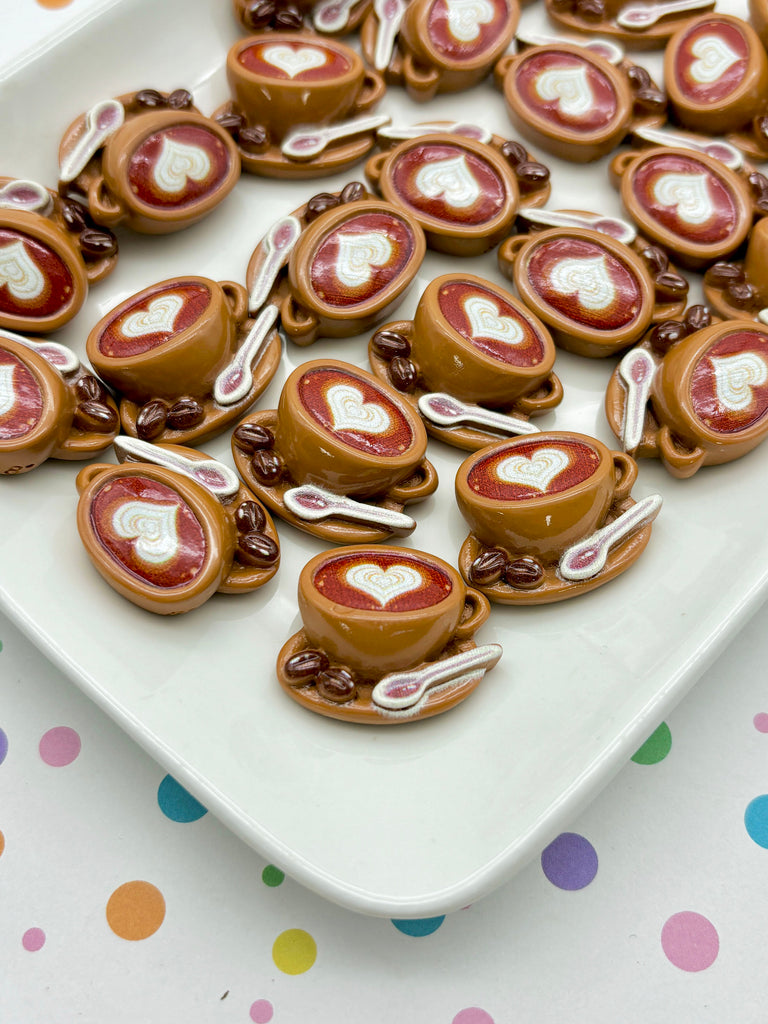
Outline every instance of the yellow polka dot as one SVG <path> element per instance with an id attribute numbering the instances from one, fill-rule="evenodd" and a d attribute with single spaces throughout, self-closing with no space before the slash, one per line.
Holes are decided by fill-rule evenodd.
<path id="1" fill-rule="evenodd" d="M 112 930 L 120 937 L 127 940 L 143 940 L 155 933 L 163 922 L 165 915 L 165 901 L 161 892 L 153 885 L 145 881 L 133 881 L 124 884 L 115 890 L 110 897 L 106 909 L 107 922 Z"/>
<path id="2" fill-rule="evenodd" d="M 305 972 L 311 968 L 315 962 L 317 954 L 317 947 L 315 941 L 311 935 L 302 929 L 289 929 L 279 935 L 273 945 L 272 954 L 275 965 L 284 973 L 291 975 L 297 975 Z"/>
<path id="3" fill-rule="evenodd" d="M 3 852 L 5 847 L 5 839 L 4 835 L 1 830 L 0 833 L 0 854 L 1 856 Z"/>

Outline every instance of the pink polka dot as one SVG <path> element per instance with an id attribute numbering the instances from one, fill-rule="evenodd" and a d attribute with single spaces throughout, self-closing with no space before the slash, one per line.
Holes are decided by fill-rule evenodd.
<path id="1" fill-rule="evenodd" d="M 768 713 L 761 712 L 754 716 L 753 723 L 757 730 L 762 733 L 768 733 Z"/>
<path id="2" fill-rule="evenodd" d="M 24 949 L 30 952 L 35 952 L 41 949 L 45 943 L 45 935 L 44 930 L 34 927 L 27 930 L 22 937 L 22 944 Z"/>
<path id="3" fill-rule="evenodd" d="M 55 767 L 62 767 L 70 764 L 77 758 L 81 749 L 81 741 L 77 731 L 65 726 L 49 729 L 42 737 L 39 744 L 39 752 L 42 759 L 48 765 Z"/>
<path id="4" fill-rule="evenodd" d="M 451 1024 L 494 1024 L 493 1018 L 485 1011 L 478 1007 L 471 1007 L 461 1010 L 454 1018 Z"/>
<path id="5" fill-rule="evenodd" d="M 695 912 L 688 911 L 678 913 L 670 917 L 663 926 L 661 940 L 663 951 L 672 964 L 684 971 L 695 972 L 704 970 L 711 966 L 719 953 L 719 937 L 715 928 L 707 918 Z"/>
<path id="6" fill-rule="evenodd" d="M 273 1017 L 273 1005 L 267 1000 L 261 999 L 254 1002 L 250 1008 L 250 1017 L 254 1024 L 269 1024 Z"/>

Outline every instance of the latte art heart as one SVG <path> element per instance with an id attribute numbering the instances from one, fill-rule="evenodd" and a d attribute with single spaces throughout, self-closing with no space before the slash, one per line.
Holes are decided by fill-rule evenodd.
<path id="1" fill-rule="evenodd" d="M 698 37 L 691 47 L 691 53 L 698 59 L 690 65 L 690 73 L 696 82 L 705 85 L 714 83 L 731 67 L 742 58 L 731 49 L 722 37 L 715 35 Z"/>
<path id="2" fill-rule="evenodd" d="M 272 45 L 264 48 L 262 52 L 262 59 L 287 75 L 291 79 L 304 72 L 322 67 L 326 62 L 326 55 L 322 50 L 308 46 L 295 49 L 286 45 Z"/>
<path id="3" fill-rule="evenodd" d="M 372 402 L 365 402 L 363 393 L 353 385 L 339 384 L 329 387 L 326 393 L 326 399 L 335 430 L 349 430 L 376 435 L 385 433 L 390 427 L 391 421 L 388 412 L 381 406 Z"/>
<path id="4" fill-rule="evenodd" d="M 153 168 L 153 178 L 160 191 L 173 195 L 180 193 L 186 188 L 188 180 L 200 183 L 205 180 L 211 172 L 211 159 L 206 150 L 198 146 L 190 145 L 173 140 L 166 135 L 163 139 L 162 149 Z"/>
<path id="5" fill-rule="evenodd" d="M 676 208 L 677 216 L 686 223 L 697 226 L 706 223 L 716 212 L 710 197 L 706 174 L 664 173 L 654 181 L 652 188 L 653 197 L 662 205 Z"/>
<path id="6" fill-rule="evenodd" d="M 338 235 L 338 254 L 335 270 L 336 275 L 340 282 L 350 288 L 359 288 L 369 283 L 373 275 L 373 268 L 386 266 L 391 260 L 393 253 L 392 243 L 386 235 L 380 232 L 372 231 L 363 233 Z"/>
<path id="7" fill-rule="evenodd" d="M 448 27 L 451 34 L 457 41 L 468 43 L 477 39 L 480 34 L 480 26 L 492 22 L 494 15 L 494 6 L 487 0 L 447 0 Z"/>
<path id="8" fill-rule="evenodd" d="M 153 565 L 160 565 L 173 559 L 179 551 L 180 544 L 177 528 L 177 517 L 178 509 L 176 505 L 159 505 L 138 500 L 125 503 L 116 510 L 112 518 L 112 527 L 116 535 L 122 539 L 134 541 L 134 553 L 143 561 Z"/>
<path id="9" fill-rule="evenodd" d="M 579 304 L 582 308 L 593 311 L 606 309 L 612 305 L 616 298 L 616 289 L 609 273 L 604 256 L 584 259 L 568 258 L 556 263 L 549 271 L 549 282 L 554 291 L 566 296 L 576 295 Z"/>
<path id="10" fill-rule="evenodd" d="M 571 464 L 568 454 L 560 448 L 539 448 L 529 459 L 522 455 L 513 455 L 498 463 L 495 470 L 498 477 L 504 483 L 531 487 L 545 494 L 551 482 Z"/>
<path id="11" fill-rule="evenodd" d="M 730 411 L 738 412 L 749 408 L 753 400 L 753 388 L 763 385 L 768 379 L 768 367 L 764 359 L 754 352 L 741 352 L 730 356 L 710 357 L 715 376 L 715 392 L 719 403 Z"/>
<path id="12" fill-rule="evenodd" d="M 430 199 L 442 199 L 446 205 L 460 210 L 471 206 L 481 197 L 481 188 L 471 171 L 463 154 L 456 157 L 430 162 L 421 167 L 415 178 L 415 186 L 422 195 Z"/>
<path id="13" fill-rule="evenodd" d="M 557 101 L 561 115 L 572 118 L 582 117 L 591 111 L 595 103 L 595 99 L 587 77 L 587 69 L 583 64 L 573 67 L 555 67 L 545 70 L 536 78 L 535 87 L 540 99 L 547 101 Z"/>
<path id="14" fill-rule="evenodd" d="M 5 364 L 0 366 L 0 417 L 4 416 L 12 410 L 15 405 L 17 400 L 17 396 L 13 380 L 16 367 L 12 365 Z"/>
<path id="15" fill-rule="evenodd" d="M 18 240 L 0 248 L 0 287 L 5 285 L 10 293 L 15 299 L 23 301 L 32 301 L 41 295 L 45 286 L 45 278 L 36 263 L 30 258 L 22 241 Z"/>
<path id="16" fill-rule="evenodd" d="M 500 316 L 498 306 L 491 300 L 478 295 L 471 295 L 464 302 L 463 307 L 469 321 L 471 331 L 473 338 L 487 338 L 511 345 L 519 345 L 524 339 L 524 333 L 520 325 L 515 319 L 505 316 Z"/>
<path id="17" fill-rule="evenodd" d="M 184 304 L 183 298 L 176 294 L 172 293 L 167 295 L 159 296 L 150 302 L 146 310 L 138 311 L 127 316 L 123 322 L 120 329 L 124 337 L 135 338 L 154 333 L 171 333 L 174 328 L 175 321 Z"/>
<path id="18" fill-rule="evenodd" d="M 412 567 L 401 564 L 393 565 L 384 570 L 374 563 L 363 563 L 350 567 L 345 574 L 345 582 L 374 600 L 383 608 L 397 598 L 418 589 L 423 583 L 422 575 Z"/>

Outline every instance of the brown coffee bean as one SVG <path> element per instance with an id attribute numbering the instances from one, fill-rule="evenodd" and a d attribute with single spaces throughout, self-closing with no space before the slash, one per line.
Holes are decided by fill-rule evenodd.
<path id="1" fill-rule="evenodd" d="M 652 86 L 647 88 L 642 88 L 636 91 L 634 98 L 634 108 L 635 112 L 644 113 L 661 114 L 666 110 L 667 104 L 667 97 L 665 93 Z"/>
<path id="2" fill-rule="evenodd" d="M 68 230 L 79 233 L 88 226 L 87 213 L 87 209 L 81 204 L 73 200 L 63 200 L 60 207 L 62 216 Z"/>
<path id="3" fill-rule="evenodd" d="M 396 357 L 410 357 L 411 347 L 409 339 L 398 332 L 390 330 L 382 330 L 375 333 L 372 340 L 373 351 L 382 359 L 389 361 Z"/>
<path id="4" fill-rule="evenodd" d="M 347 184 L 341 191 L 339 199 L 341 204 L 359 201 L 366 198 L 367 194 L 365 186 L 360 181 L 354 181 Z"/>
<path id="5" fill-rule="evenodd" d="M 277 10 L 274 17 L 273 22 L 275 29 L 292 31 L 299 30 L 303 27 L 303 17 L 301 11 L 293 5 L 286 5 Z"/>
<path id="6" fill-rule="evenodd" d="M 268 568 L 274 565 L 279 557 L 279 547 L 272 538 L 258 531 L 250 531 L 238 535 L 237 544 L 237 559 L 242 563 L 258 568 Z"/>
<path id="7" fill-rule="evenodd" d="M 266 522 L 266 515 L 264 510 L 260 504 L 252 500 L 248 500 L 241 503 L 237 508 L 235 512 L 235 523 L 238 531 L 243 533 L 254 532 L 263 532 Z"/>
<path id="8" fill-rule="evenodd" d="M 169 94 L 167 102 L 170 108 L 176 110 L 184 110 L 190 108 L 193 104 L 193 98 L 191 93 L 187 90 L 183 88 L 178 88 Z"/>
<path id="9" fill-rule="evenodd" d="M 143 406 L 136 419 L 136 430 L 139 438 L 146 441 L 153 440 L 162 434 L 166 427 L 168 408 L 162 400 L 156 399 L 150 401 Z"/>
<path id="10" fill-rule="evenodd" d="M 276 12 L 276 6 L 273 0 L 255 0 L 255 2 L 249 3 L 243 14 L 243 20 L 248 27 L 256 31 L 259 31 L 266 28 L 271 24 Z"/>
<path id="11" fill-rule="evenodd" d="M 748 182 L 754 194 L 758 196 L 764 195 L 768 193 L 768 178 L 761 173 L 756 171 L 748 174 Z"/>
<path id="12" fill-rule="evenodd" d="M 712 318 L 709 309 L 705 305 L 697 304 L 689 307 L 685 314 L 683 323 L 688 333 L 692 333 L 710 326 Z"/>
<path id="13" fill-rule="evenodd" d="M 723 261 L 716 263 L 707 269 L 705 276 L 705 283 L 720 288 L 726 287 L 732 283 L 740 282 L 744 280 L 744 273 L 742 267 L 736 264 Z"/>
<path id="14" fill-rule="evenodd" d="M 669 260 L 667 254 L 659 247 L 649 245 L 641 250 L 640 255 L 650 270 L 654 274 L 666 271 L 669 265 Z"/>
<path id="15" fill-rule="evenodd" d="M 260 153 L 266 151 L 269 147 L 271 143 L 269 133 L 265 126 L 261 125 L 253 125 L 239 130 L 237 139 L 240 147 L 247 153 Z"/>
<path id="16" fill-rule="evenodd" d="M 411 392 L 415 387 L 418 376 L 417 368 L 410 359 L 400 356 L 395 356 L 391 361 L 389 365 L 389 373 L 390 379 L 393 385 L 398 391 L 405 392 Z"/>
<path id="17" fill-rule="evenodd" d="M 318 675 L 329 667 L 329 659 L 324 652 L 314 649 L 306 649 L 294 655 L 286 661 L 283 671 L 289 682 L 296 685 L 312 683 Z"/>
<path id="18" fill-rule="evenodd" d="M 504 575 L 505 582 L 516 589 L 528 590 L 537 588 L 541 584 L 544 574 L 543 566 L 533 556 L 524 556 L 507 564 Z"/>
<path id="19" fill-rule="evenodd" d="M 116 237 L 111 231 L 86 227 L 79 235 L 78 245 L 85 260 L 96 260 L 116 255 L 118 251 L 118 245 Z"/>
<path id="20" fill-rule="evenodd" d="M 652 86 L 652 80 L 650 75 L 644 67 L 637 65 L 630 65 L 626 70 L 627 77 L 633 90 L 646 89 Z"/>
<path id="21" fill-rule="evenodd" d="M 725 290 L 727 299 L 735 308 L 747 310 L 753 308 L 756 303 L 756 290 L 752 285 L 746 282 L 729 284 Z"/>
<path id="22" fill-rule="evenodd" d="M 484 550 L 473 562 L 469 571 L 470 581 L 474 584 L 481 586 L 489 586 L 499 581 L 504 573 L 507 563 L 507 556 L 503 550 L 493 548 Z"/>
<path id="23" fill-rule="evenodd" d="M 246 121 L 244 116 L 234 111 L 229 111 L 218 114 L 215 121 L 231 135 L 236 138 L 240 130 L 246 127 Z"/>
<path id="24" fill-rule="evenodd" d="M 258 481 L 267 486 L 271 486 L 279 481 L 283 474 L 284 466 L 282 459 L 275 452 L 268 450 L 257 450 L 251 461 L 251 468 Z"/>
<path id="25" fill-rule="evenodd" d="M 166 107 L 166 99 L 158 90 L 152 89 L 143 89 L 136 94 L 134 98 L 134 102 L 137 106 L 148 109 L 162 108 Z"/>
<path id="26" fill-rule="evenodd" d="M 274 436 L 270 430 L 257 424 L 245 422 L 239 425 L 235 430 L 233 436 L 236 447 L 242 451 L 250 454 L 256 451 L 268 449 L 274 445 Z"/>
<path id="27" fill-rule="evenodd" d="M 518 142 L 513 140 L 508 140 L 503 143 L 500 150 L 501 154 L 512 168 L 516 168 L 521 164 L 528 161 L 528 154 L 524 146 Z"/>
<path id="28" fill-rule="evenodd" d="M 316 687 L 319 694 L 334 703 L 345 703 L 355 698 L 356 692 L 355 679 L 349 671 L 343 668 L 329 667 L 318 674 L 316 680 Z"/>
<path id="29" fill-rule="evenodd" d="M 196 399 L 190 397 L 179 399 L 167 412 L 167 428 L 174 430 L 189 430 L 200 424 L 205 419 L 205 411 L 203 407 Z"/>
<path id="30" fill-rule="evenodd" d="M 602 21 L 605 17 L 606 13 L 604 0 L 578 0 L 576 7 L 576 14 L 585 21 L 594 22 Z"/>
<path id="31" fill-rule="evenodd" d="M 107 391 L 98 379 L 89 373 L 79 378 L 75 386 L 75 392 L 79 402 L 94 401 L 103 403 L 107 396 Z"/>
<path id="32" fill-rule="evenodd" d="M 656 275 L 654 281 L 656 296 L 657 300 L 668 301 L 672 301 L 679 300 L 682 296 L 686 295 L 689 289 L 689 284 L 682 276 L 672 271 L 667 270 Z"/>
<path id="33" fill-rule="evenodd" d="M 755 212 L 761 216 L 768 214 L 768 194 L 766 194 L 757 198 L 754 203 Z"/>
<path id="34" fill-rule="evenodd" d="M 335 194 L 324 192 L 312 196 L 306 205 L 305 220 L 309 223 L 328 210 L 334 208 L 339 205 L 339 199 Z"/>
<path id="35" fill-rule="evenodd" d="M 515 173 L 521 193 L 526 194 L 541 188 L 549 181 L 550 175 L 550 171 L 544 164 L 534 161 L 525 160 L 516 166 Z"/>
<path id="36" fill-rule="evenodd" d="M 682 340 L 688 334 L 684 324 L 675 320 L 667 320 L 655 326 L 652 331 L 650 337 L 650 342 L 654 351 L 660 355 L 664 355 L 672 346 Z"/>
<path id="37" fill-rule="evenodd" d="M 119 422 L 117 412 L 110 406 L 99 401 L 90 400 L 77 404 L 72 421 L 78 429 L 89 432 L 104 434 L 115 432 Z"/>
<path id="38" fill-rule="evenodd" d="M 764 146 L 768 141 L 768 116 L 763 115 L 753 119 L 753 130 L 758 137 L 758 142 Z"/>

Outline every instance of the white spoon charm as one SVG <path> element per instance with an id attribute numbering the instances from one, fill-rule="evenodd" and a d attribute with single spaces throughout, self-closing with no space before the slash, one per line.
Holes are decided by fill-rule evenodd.
<path id="1" fill-rule="evenodd" d="M 636 230 L 632 225 L 623 220 L 590 213 L 577 213 L 539 209 L 525 209 L 520 212 L 521 217 L 531 223 L 552 226 L 571 226 L 590 229 L 605 234 L 627 245 L 631 244 L 636 238 Z"/>
<path id="2" fill-rule="evenodd" d="M 125 111 L 120 101 L 112 99 L 96 103 L 85 115 L 85 130 L 61 160 L 59 175 L 61 182 L 68 183 L 74 180 L 83 170 L 94 155 L 117 130 L 124 123 Z"/>
<path id="3" fill-rule="evenodd" d="M 408 126 L 398 125 L 391 125 L 381 128 L 377 133 L 379 140 L 390 141 L 402 141 L 420 137 L 424 135 L 437 133 L 446 134 L 456 134 L 488 144 L 492 141 L 492 133 L 487 129 L 481 126 L 466 122 L 452 122 L 450 123 L 426 123 Z"/>
<path id="4" fill-rule="evenodd" d="M 527 421 L 504 414 L 485 409 L 479 406 L 466 404 L 446 393 L 427 393 L 418 399 L 418 409 L 424 417 L 436 426 L 448 428 L 465 424 L 485 427 L 509 436 L 538 433 L 539 429 Z"/>
<path id="5" fill-rule="evenodd" d="M 253 371 L 263 357 L 272 337 L 273 329 L 278 313 L 277 307 L 270 304 L 262 309 L 251 329 L 232 360 L 220 373 L 214 382 L 213 397 L 216 404 L 225 407 L 234 405 L 246 397 L 253 385 Z"/>
<path id="6" fill-rule="evenodd" d="M 587 539 L 574 545 L 566 550 L 559 563 L 558 570 L 561 577 L 572 582 L 580 582 L 594 577 L 604 568 L 608 554 L 611 548 L 634 532 L 654 521 L 660 510 L 662 503 L 662 495 L 654 494 L 641 500 L 608 525 L 598 530 Z"/>
<path id="7" fill-rule="evenodd" d="M 352 9 L 358 4 L 361 0 L 325 0 L 315 6 L 312 16 L 314 28 L 319 32 L 330 33 L 339 32 L 347 26 Z"/>
<path id="8" fill-rule="evenodd" d="M 6 184 L 0 191 L 0 208 L 38 213 L 45 216 L 53 209 L 53 198 L 45 187 L 31 180 L 17 179 Z"/>
<path id="9" fill-rule="evenodd" d="M 80 361 L 78 357 L 73 351 L 61 344 L 47 340 L 34 340 L 0 328 L 0 337 L 5 337 L 35 351 L 44 358 L 51 365 L 63 375 L 76 372 L 80 366 Z"/>
<path id="10" fill-rule="evenodd" d="M 391 121 L 389 115 L 379 114 L 350 120 L 326 127 L 308 128 L 297 129 L 288 135 L 281 144 L 281 153 L 288 158 L 297 162 L 309 161 L 321 154 L 332 141 L 349 138 L 367 132 L 376 130 Z"/>
<path id="11" fill-rule="evenodd" d="M 424 697 L 430 689 L 450 682 L 461 683 L 479 671 L 486 672 L 497 664 L 503 652 L 499 644 L 487 644 L 414 670 L 392 673 L 383 677 L 372 690 L 371 697 L 373 703 L 384 711 L 395 712 L 412 710 Z"/>
<path id="12" fill-rule="evenodd" d="M 406 8 L 406 0 L 374 0 L 374 11 L 377 17 L 378 21 L 374 54 L 374 66 L 377 71 L 383 72 L 388 68 Z"/>
<path id="13" fill-rule="evenodd" d="M 679 12 L 701 10 L 714 7 L 714 0 L 667 0 L 667 2 L 653 3 L 630 3 L 620 10 L 616 18 L 616 24 L 622 28 L 632 31 L 641 31 L 651 26 L 664 17 Z"/>
<path id="14" fill-rule="evenodd" d="M 649 126 L 639 126 L 633 134 L 646 141 L 653 142 L 663 146 L 668 146 L 688 149 L 705 154 L 719 161 L 734 171 L 740 170 L 743 165 L 743 156 L 739 150 L 723 140 L 701 138 L 689 133 L 681 133 L 670 130 L 654 128 Z"/>
<path id="15" fill-rule="evenodd" d="M 222 503 L 228 502 L 239 492 L 240 484 L 237 475 L 227 466 L 213 459 L 193 460 L 187 458 L 160 446 L 121 434 L 113 442 L 118 459 L 121 463 L 134 462 L 147 463 L 174 470 L 194 480 L 206 488 Z"/>
<path id="16" fill-rule="evenodd" d="M 566 42 L 570 45 L 577 46 L 597 54 L 617 66 L 624 58 L 624 51 L 622 47 L 613 41 L 601 38 L 585 41 L 581 39 L 568 39 L 543 33 L 525 32 L 517 31 L 516 38 L 519 53 L 520 43 L 524 46 L 555 46 Z"/>
<path id="17" fill-rule="evenodd" d="M 626 399 L 621 434 L 621 439 L 624 450 L 630 454 L 634 453 L 641 442 L 647 405 L 658 363 L 647 349 L 637 348 L 629 351 L 620 362 L 618 372 L 626 387 Z"/>
<path id="18" fill-rule="evenodd" d="M 267 300 L 281 269 L 287 264 L 292 251 L 302 232 L 301 224 L 295 216 L 289 215 L 278 220 L 270 227 L 260 244 L 262 260 L 254 278 L 249 297 L 249 311 L 254 317 Z"/>
<path id="19" fill-rule="evenodd" d="M 338 495 L 311 484 L 307 484 L 287 490 L 283 497 L 286 508 L 295 516 L 305 522 L 318 522 L 332 517 L 359 522 L 384 529 L 394 534 L 405 536 L 413 531 L 416 526 L 415 520 L 409 516 L 383 507 L 359 502 L 345 496 Z"/>

